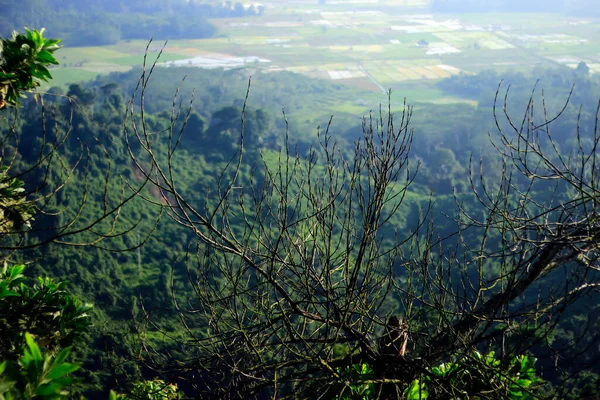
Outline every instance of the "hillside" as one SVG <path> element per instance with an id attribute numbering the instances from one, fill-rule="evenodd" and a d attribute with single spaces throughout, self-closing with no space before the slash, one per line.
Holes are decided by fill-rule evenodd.
<path id="1" fill-rule="evenodd" d="M 157 60 L 155 43 L 121 42 L 118 47 L 65 48 L 65 57 L 101 57 L 126 67 L 90 71 L 97 59 L 48 70 L 29 61 L 13 66 L 6 43 L 0 64 L 2 156 L 0 249 L 7 266 L 0 277 L 0 318 L 27 351 L 22 359 L 7 332 L 0 364 L 0 392 L 27 385 L 2 379 L 25 366 L 28 355 L 60 358 L 67 347 L 80 368 L 63 367 L 81 380 L 63 382 L 75 396 L 90 398 L 217 398 L 350 398 L 455 399 L 466 393 L 472 398 L 529 398 L 580 399 L 598 396 L 598 282 L 597 166 L 599 77 L 588 44 L 596 41 L 594 29 L 587 26 L 585 44 L 561 43 L 551 51 L 516 40 L 530 29 L 467 32 L 463 28 L 471 16 L 462 15 L 461 29 L 438 25 L 437 16 L 453 12 L 453 2 L 384 2 L 385 15 L 366 26 L 371 5 L 358 3 L 352 12 L 342 12 L 343 5 L 325 1 L 318 13 L 302 1 L 287 5 L 266 3 L 256 15 L 216 16 L 209 21 L 229 37 L 170 42 Z M 412 20 L 410 27 L 430 26 L 421 44 L 399 38 L 407 57 L 429 62 L 432 40 L 460 40 L 460 55 L 435 55 L 442 66 L 461 61 L 461 72 L 404 80 L 388 71 L 397 70 L 406 75 L 427 65 L 391 66 L 386 42 L 398 31 L 383 29 L 400 10 L 439 7 L 435 18 Z M 69 291 L 58 294 L 80 299 L 81 332 L 69 334 L 74 318 L 43 337 L 43 326 L 27 322 L 37 308 L 17 303 L 53 285 L 50 281 L 28 290 L 38 276 L 68 282 Z M 258 56 L 251 64 L 205 69 L 180 60 L 183 53 L 205 52 L 211 45 L 233 57 Z M 480 66 L 474 59 L 491 37 L 511 43 L 512 55 L 528 54 L 514 69 L 496 65 L 508 48 L 482 49 L 491 57 Z M 548 29 L 583 29 L 575 10 L 568 17 L 536 14 Z M 108 1 L 102 8 L 81 10 L 72 5 L 51 15 L 121 13 Z M 34 95 L 29 93 L 63 67 L 64 76 Z M 51 328 L 70 299 L 55 311 L 40 311 Z M 71 72 L 87 70 L 91 81 L 68 82 Z M 297 32 L 289 42 L 269 42 L 289 28 Z M 307 47 L 305 57 L 291 56 L 288 46 Z M 140 5 L 132 19 L 154 14 Z M 15 70 L 32 80 L 15 84 Z M 524 16 L 501 8 L 513 22 Z M 23 320 L 12 311 L 14 303 L 26 314 Z M 312 25 L 326 16 L 326 31 Z M 357 29 L 372 32 L 358 43 Z M 562 63 L 553 56 L 578 55 Z M 389 85 L 398 91 L 380 92 Z"/>

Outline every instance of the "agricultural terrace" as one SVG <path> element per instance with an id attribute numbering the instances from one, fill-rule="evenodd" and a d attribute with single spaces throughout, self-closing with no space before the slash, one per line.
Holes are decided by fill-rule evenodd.
<path id="1" fill-rule="evenodd" d="M 468 74 L 491 68 L 501 71 L 512 70 L 530 72 L 533 67 L 564 64 L 574 68 L 581 60 L 587 63 L 592 73 L 600 73 L 600 53 L 592 51 L 600 45 L 600 34 L 595 21 L 564 17 L 550 14 L 512 14 L 430 15 L 426 1 L 414 0 L 327 0 L 325 5 L 313 0 L 281 1 L 263 2 L 266 10 L 263 16 L 213 20 L 219 31 L 218 37 L 204 40 L 177 40 L 168 42 L 161 57 L 161 66 L 172 67 L 183 65 L 204 68 L 247 68 L 265 71 L 290 71 L 380 93 L 390 88 L 401 91 L 416 101 L 446 101 L 433 86 L 440 79 L 463 73 Z M 105 47 L 63 49 L 60 54 L 61 66 L 53 72 L 59 83 L 80 79 L 92 78 L 99 73 L 122 71 L 141 64 L 146 43 L 142 41 L 131 41 Z M 158 37 L 151 46 L 152 53 L 157 54 L 163 42 Z"/>

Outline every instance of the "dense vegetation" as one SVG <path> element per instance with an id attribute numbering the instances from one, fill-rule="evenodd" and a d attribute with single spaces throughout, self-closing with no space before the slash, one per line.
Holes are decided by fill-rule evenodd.
<path id="1" fill-rule="evenodd" d="M 450 330 L 466 322 L 462 314 L 502 293 L 500 287 L 528 276 L 535 263 L 487 287 L 474 274 L 502 277 L 512 259 L 504 253 L 512 226 L 482 225 L 483 230 L 466 230 L 477 222 L 460 219 L 489 211 L 477 193 L 493 193 L 506 208 L 491 208 L 526 220 L 543 205 L 578 198 L 567 185 L 552 185 L 506 174 L 506 160 L 488 144 L 487 132 L 496 144 L 513 145 L 502 132 L 510 127 L 510 121 L 493 118 L 499 77 L 488 72 L 475 76 L 457 76 L 439 84 L 441 88 L 479 101 L 477 109 L 467 105 L 427 106 L 396 111 L 396 118 L 376 113 L 362 124 L 335 121 L 316 135 L 293 117 L 317 91 L 340 90 L 335 86 L 289 74 L 256 75 L 248 102 L 243 100 L 247 85 L 244 71 L 157 70 L 148 82 L 147 70 L 107 76 L 84 85 L 72 84 L 66 94 L 55 88 L 40 101 L 26 100 L 20 110 L 3 111 L 1 125 L 9 169 L 3 178 L 14 198 L 36 198 L 22 218 L 30 227 L 12 223 L 2 232 L 5 259 L 16 265 L 2 269 L 0 292 L 2 327 L 2 389 L 50 397 L 67 386 L 92 398 L 107 396 L 110 389 L 131 390 L 133 399 L 154 390 L 176 398 L 175 381 L 187 396 L 249 396 L 324 393 L 332 398 L 372 398 L 388 393 L 411 399 L 480 396 L 491 391 L 496 398 L 582 398 L 598 392 L 598 309 L 593 285 L 581 295 L 560 297 L 560 290 L 577 288 L 581 282 L 596 282 L 595 219 L 583 239 L 571 234 L 560 269 L 547 265 L 542 282 L 520 293 L 469 341 Z M 535 71 L 541 80 L 536 90 L 552 88 L 544 106 L 550 115 L 559 114 L 544 148 L 554 166 L 562 161 L 552 153 L 552 145 L 563 154 L 595 153 L 596 96 L 600 82 L 583 68 Z M 529 108 L 532 87 L 522 75 L 504 75 L 505 83 L 514 83 L 506 105 L 507 112 L 538 113 L 542 108 Z M 523 226 L 544 236 L 513 237 L 514 254 L 531 254 L 530 244 L 546 245 L 546 228 L 557 222 L 545 220 L 547 225 Z M 172 96 L 183 74 L 189 75 L 181 95 L 187 102 L 191 86 L 198 88 L 190 111 Z M 412 303 L 402 296 L 415 283 L 431 293 Z M 418 269 L 407 268 L 413 261 L 434 277 L 430 286 L 415 279 Z M 140 78 L 146 105 L 144 117 L 132 107 L 143 99 L 139 91 L 128 101 Z M 68 377 L 77 367 L 65 361 L 72 351 L 83 381 L 76 387 Z M 377 157 L 401 164 L 378 175 Z M 340 238 L 366 244 L 339 252 Z M 509 188 L 536 200 L 522 206 Z M 384 223 L 367 236 L 368 223 L 381 217 Z M 335 318 L 345 313 L 352 314 L 350 328 Z M 346 279 L 341 266 L 352 264 L 354 278 Z M 45 277 L 30 285 L 23 273 Z M 326 329 L 335 332 L 336 341 L 318 335 Z M 287 100 L 287 120 L 276 111 Z M 248 372 L 260 373 L 259 383 L 245 378 Z M 284 96 L 283 84 L 296 94 L 292 100 Z M 537 157 L 537 167 L 525 173 L 544 174 Z M 262 265 L 284 266 L 265 274 Z M 438 235 L 446 238 L 438 250 L 437 240 L 425 241 Z M 465 285 L 479 280 L 479 287 L 472 292 Z M 331 271 L 324 279 L 310 270 Z M 587 205 L 576 203 L 577 219 Z M 271 285 L 283 289 L 277 296 L 269 292 Z M 409 236 L 400 246 L 392 242 L 397 237 Z M 289 291 L 299 298 L 285 305 Z M 375 313 L 361 307 L 379 303 Z M 262 336 L 272 330 L 283 339 Z M 563 104 L 576 82 L 570 104 Z M 386 200 L 401 197 L 397 208 Z M 309 123 L 328 119 L 319 113 Z M 573 258 L 573 248 L 587 259 Z M 341 208 L 322 206 L 325 199 Z M 525 151 L 538 150 L 532 140 Z M 435 232 L 422 229 L 435 222 Z M 460 245 L 470 250 L 457 256 Z M 374 183 L 381 179 L 388 192 Z M 27 271 L 20 262 L 33 262 Z M 273 242 L 280 251 L 269 253 Z M 368 146 L 353 145 L 358 138 Z M 25 184 L 22 192 L 15 177 Z M 404 325 L 394 317 L 404 315 Z"/>
<path id="2" fill-rule="evenodd" d="M 208 18 L 236 17 L 260 14 L 263 8 L 245 7 L 240 3 L 179 1 L 62 1 L 45 1 L 29 0 L 17 3 L 10 0 L 2 0 L 0 4 L 0 35 L 6 37 L 14 30 L 19 30 L 28 25 L 46 27 L 52 36 L 60 37 L 67 46 L 91 46 L 113 44 L 121 40 L 142 39 L 146 40 L 152 37 L 163 39 L 195 39 L 211 37 L 216 33 L 215 28 L 208 22 Z"/>

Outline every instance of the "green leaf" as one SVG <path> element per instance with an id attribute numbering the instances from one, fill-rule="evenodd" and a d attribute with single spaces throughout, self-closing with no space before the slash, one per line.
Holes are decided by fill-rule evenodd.
<path id="1" fill-rule="evenodd" d="M 48 377 L 51 379 L 55 379 L 60 378 L 77 370 L 80 367 L 77 365 L 68 363 L 64 363 L 59 365 L 54 368 L 49 372 Z"/>
<path id="2" fill-rule="evenodd" d="M 528 388 L 532 383 L 532 381 L 528 379 L 519 379 L 516 381 L 517 385 L 518 385 L 523 388 Z"/>
<path id="3" fill-rule="evenodd" d="M 60 383 L 56 382 L 52 382 L 52 383 L 45 384 L 37 387 L 36 390 L 36 394 L 40 395 L 41 396 L 48 396 L 56 393 L 62 389 L 63 385 Z"/>
<path id="4" fill-rule="evenodd" d="M 22 264 L 20 265 L 16 265 L 9 268 L 9 275 L 11 279 L 15 279 L 21 276 L 24 271 L 25 267 L 26 266 Z M 12 186 L 12 181 L 11 184 Z"/>
<path id="5" fill-rule="evenodd" d="M 44 48 L 45 50 L 54 51 L 54 49 L 50 49 L 50 47 L 54 47 L 58 48 L 58 46 L 57 45 L 63 40 L 59 39 L 50 39 L 48 40 L 47 40 L 45 45 Z"/>
<path id="6" fill-rule="evenodd" d="M 51 79 L 51 75 L 49 71 L 43 66 L 39 64 L 35 64 L 37 65 L 31 67 L 29 73 L 33 76 L 39 79 L 46 81 L 49 79 Z"/>
<path id="7" fill-rule="evenodd" d="M 61 350 L 57 355 L 53 363 L 53 366 L 56 365 L 62 364 L 66 359 L 70 353 L 72 348 L 72 345 Z"/>
<path id="8" fill-rule="evenodd" d="M 0 81 L 5 80 L 11 80 L 17 77 L 18 76 L 16 73 L 8 72 L 1 72 L 0 70 Z"/>
<path id="9" fill-rule="evenodd" d="M 428 398 L 429 394 L 425 387 L 425 383 L 420 383 L 420 381 L 415 379 L 411 383 L 405 390 L 403 393 L 407 400 L 425 400 Z"/>
<path id="10" fill-rule="evenodd" d="M 38 55 L 38 59 L 42 62 L 52 64 L 58 64 L 57 60 L 54 58 L 50 52 L 46 50 L 42 50 Z"/>
<path id="11" fill-rule="evenodd" d="M 25 339 L 28 346 L 31 352 L 31 356 L 33 360 L 41 362 L 43 360 L 42 355 L 40 349 L 37 344 L 36 344 L 32 335 L 28 333 L 25 333 Z"/>
<path id="12" fill-rule="evenodd" d="M 0 381 L 0 399 L 2 395 L 3 394 L 9 391 L 16 383 L 17 382 L 11 381 Z"/>
<path id="13" fill-rule="evenodd" d="M 23 354 L 23 355 L 19 361 L 19 364 L 24 367 L 26 367 L 33 361 L 33 357 L 32 357 L 30 352 L 26 349 L 24 349 Z"/>
<path id="14" fill-rule="evenodd" d="M 36 30 L 34 30 L 33 33 L 33 40 L 36 44 L 38 48 L 43 46 L 44 40 L 40 32 Z"/>
<path id="15" fill-rule="evenodd" d="M 5 288 L 1 287 L 0 290 L 0 300 L 1 298 L 14 297 L 20 297 L 20 294 L 16 292 L 9 290 Z"/>

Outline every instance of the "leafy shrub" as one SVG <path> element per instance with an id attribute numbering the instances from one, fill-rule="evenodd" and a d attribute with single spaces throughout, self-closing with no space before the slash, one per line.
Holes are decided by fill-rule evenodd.
<path id="1" fill-rule="evenodd" d="M 366 400 L 375 398 L 375 386 L 373 382 L 369 382 L 374 379 L 374 371 L 368 364 L 364 363 L 360 364 L 354 364 L 342 371 L 343 370 L 337 369 L 339 374 L 348 381 L 335 400 Z"/>
<path id="2" fill-rule="evenodd" d="M 112 390 L 110 394 L 109 400 L 135 400 L 139 399 L 148 400 L 179 400 L 181 397 L 176 384 L 168 384 L 161 380 L 156 379 L 151 381 L 144 381 L 136 383 L 130 393 L 126 395 L 121 394 L 117 394 Z"/>
<path id="3" fill-rule="evenodd" d="M 402 393 L 402 400 L 426 400 L 432 398 L 440 400 L 459 400 L 466 399 L 473 400 L 493 397 L 511 400 L 532 400 L 538 398 L 535 394 L 535 389 L 542 381 L 536 374 L 535 364 L 537 360 L 532 356 L 522 355 L 509 357 L 503 362 L 495 357 L 495 352 L 491 351 L 485 356 L 474 350 L 471 355 L 463 357 L 456 361 L 442 364 L 429 370 L 429 375 L 425 374 L 421 379 L 416 379 L 409 383 Z M 353 365 L 342 371 L 338 370 L 342 379 L 347 380 L 336 399 L 341 400 L 368 400 L 377 398 L 376 379 L 372 368 L 366 363 Z"/>
<path id="4" fill-rule="evenodd" d="M 55 282 L 49 278 L 38 278 L 36 283 L 31 286 L 27 285 L 24 273 L 25 265 L 9 266 L 5 265 L 0 271 L 0 359 L 14 359 L 21 351 L 25 332 L 35 335 L 40 343 L 47 349 L 52 350 L 71 345 L 86 332 L 91 323 L 89 313 L 92 309 L 91 305 L 83 303 L 68 293 L 65 288 L 68 282 Z"/>
<path id="5" fill-rule="evenodd" d="M 65 389 L 73 383 L 73 378 L 68 375 L 75 371 L 80 367 L 65 361 L 71 352 L 71 347 L 66 347 L 53 356 L 47 351 L 42 351 L 31 334 L 26 332 L 25 337 L 26 346 L 22 349 L 23 356 L 17 362 L 11 361 L 5 361 L 0 364 L 0 399 L 12 400 L 23 399 L 45 399 L 50 400 L 67 399 L 69 392 Z"/>
<path id="6" fill-rule="evenodd" d="M 49 81 L 52 77 L 46 66 L 53 64 L 58 64 L 52 53 L 59 48 L 60 39 L 47 39 L 43 37 L 44 28 L 40 31 L 25 29 L 25 34 L 20 34 L 15 31 L 10 39 L 1 38 L 0 43 L 2 54 L 0 61 L 0 110 L 7 104 L 15 106 L 19 104 L 18 100 L 26 92 L 38 87 L 42 81 Z"/>

